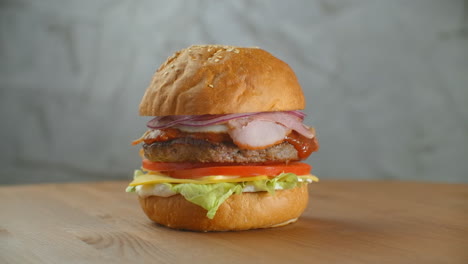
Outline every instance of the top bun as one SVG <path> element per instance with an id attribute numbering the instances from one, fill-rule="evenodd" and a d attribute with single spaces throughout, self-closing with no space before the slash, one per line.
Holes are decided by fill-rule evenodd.
<path id="1" fill-rule="evenodd" d="M 151 82 L 144 95 L 139 108 L 140 115 L 147 116 L 222 114 L 270 111 L 283 111 L 305 109 L 305 102 L 302 90 L 295 74 L 287 64 L 262 49 L 215 45 L 196 45 L 177 52 L 172 56 L 156 71 Z"/>

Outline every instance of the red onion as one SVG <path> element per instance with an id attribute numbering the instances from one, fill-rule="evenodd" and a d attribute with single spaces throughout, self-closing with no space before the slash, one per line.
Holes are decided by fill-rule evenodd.
<path id="1" fill-rule="evenodd" d="M 151 120 L 147 123 L 147 127 L 154 129 L 162 129 L 171 127 L 179 125 L 197 127 L 208 126 L 218 124 L 225 123 L 230 120 L 247 117 L 258 115 L 262 115 L 272 113 L 283 113 L 291 115 L 300 118 L 302 121 L 305 116 L 303 112 L 296 110 L 295 111 L 273 112 L 265 112 L 243 113 L 234 114 L 216 115 L 194 115 L 162 116 L 156 117 Z"/>
<path id="2" fill-rule="evenodd" d="M 193 118 L 193 116 L 188 115 L 186 116 L 158 116 L 151 120 L 147 123 L 147 127 L 151 128 L 152 129 L 162 129 L 171 127 L 178 124 L 182 121 L 187 120 Z"/>
<path id="3" fill-rule="evenodd" d="M 305 118 L 306 114 L 301 111 L 297 110 L 292 110 L 294 111 L 286 111 L 286 112 L 296 116 L 302 119 L 303 120 Z"/>

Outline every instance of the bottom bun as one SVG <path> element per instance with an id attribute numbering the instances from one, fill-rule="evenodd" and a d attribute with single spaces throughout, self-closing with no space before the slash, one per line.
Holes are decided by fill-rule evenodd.
<path id="1" fill-rule="evenodd" d="M 176 195 L 169 197 L 150 196 L 148 197 L 139 197 L 140 204 L 147 216 L 153 221 L 157 223 L 171 228 L 196 231 L 232 231 L 276 227 L 285 225 L 295 222 L 305 209 L 308 202 L 308 191 L 307 184 L 302 184 L 301 186 L 287 190 L 277 190 L 273 196 L 266 192 L 260 192 L 236 194 L 229 197 L 219 208 L 214 218 L 210 219 L 206 217 L 207 211 L 201 207 L 190 202 L 180 195 Z"/>

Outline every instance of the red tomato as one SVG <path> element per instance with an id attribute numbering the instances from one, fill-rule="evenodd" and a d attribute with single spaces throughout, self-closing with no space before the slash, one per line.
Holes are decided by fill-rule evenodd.
<path id="1" fill-rule="evenodd" d="M 236 165 L 213 163 L 176 163 L 156 162 L 152 162 L 144 158 L 143 163 L 143 168 L 156 171 L 162 171 L 166 174 L 174 178 L 189 179 L 202 177 L 206 176 L 217 175 L 233 176 L 248 177 L 261 175 L 276 176 L 282 173 L 293 173 L 299 175 L 310 174 L 311 166 L 305 163 L 297 162 L 292 162 L 288 164 L 279 164 L 257 165 L 247 164 L 249 165 Z"/>

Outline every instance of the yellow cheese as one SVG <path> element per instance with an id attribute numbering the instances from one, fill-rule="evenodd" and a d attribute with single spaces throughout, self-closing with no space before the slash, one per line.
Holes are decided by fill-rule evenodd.
<path id="1" fill-rule="evenodd" d="M 138 176 L 128 185 L 133 186 L 150 184 L 167 183 L 185 183 L 206 184 L 224 182 L 241 182 L 262 180 L 271 178 L 265 175 L 249 177 L 229 176 L 215 175 L 217 176 L 207 176 L 195 179 L 179 179 L 170 177 L 161 173 L 155 172 L 151 172 L 146 174 Z M 319 181 L 317 177 L 313 175 L 309 174 L 307 175 L 302 175 L 297 177 L 305 180 L 308 179 L 317 182 Z"/>

